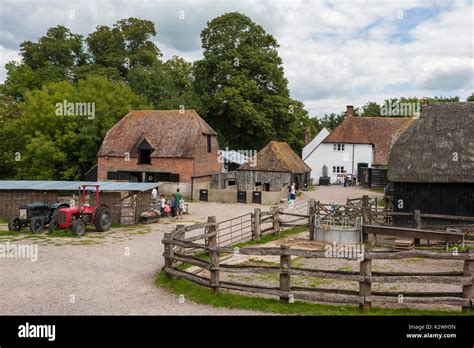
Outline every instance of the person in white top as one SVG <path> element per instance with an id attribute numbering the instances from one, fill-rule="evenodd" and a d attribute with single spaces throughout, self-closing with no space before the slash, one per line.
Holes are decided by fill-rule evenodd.
<path id="1" fill-rule="evenodd" d="M 158 195 L 158 192 L 156 188 L 157 187 L 153 188 L 151 195 L 152 200 L 152 204 L 154 205 L 156 204 L 156 200 Z"/>

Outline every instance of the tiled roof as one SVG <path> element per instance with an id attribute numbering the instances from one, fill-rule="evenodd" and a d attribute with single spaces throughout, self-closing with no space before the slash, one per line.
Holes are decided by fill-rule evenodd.
<path id="1" fill-rule="evenodd" d="M 374 156 L 373 165 L 387 165 L 393 135 L 398 134 L 397 130 L 405 125 L 413 119 L 412 117 L 348 117 L 322 142 L 327 143 L 371 144 L 374 146 Z"/>
<path id="2" fill-rule="evenodd" d="M 98 156 L 123 156 L 128 152 L 132 158 L 138 155 L 137 148 L 145 138 L 153 148 L 152 157 L 176 157 L 193 158 L 195 147 L 201 134 L 217 135 L 215 131 L 193 110 L 187 110 L 183 112 L 179 110 L 142 110 L 138 111 L 131 111 L 125 116 L 108 131 L 98 152 Z"/>
<path id="3" fill-rule="evenodd" d="M 259 151 L 256 156 L 256 164 L 253 166 L 254 160 L 245 163 L 237 169 L 239 170 L 262 171 L 288 172 L 293 173 L 305 173 L 311 171 L 311 168 L 307 165 L 304 162 L 290 147 L 286 142 L 280 142 L 272 141 Z"/>

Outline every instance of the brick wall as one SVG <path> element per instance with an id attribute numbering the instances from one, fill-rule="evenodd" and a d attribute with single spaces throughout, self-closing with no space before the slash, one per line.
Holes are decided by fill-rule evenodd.
<path id="1" fill-rule="evenodd" d="M 45 202 L 49 204 L 57 202 L 58 197 L 56 191 L 37 191 L 15 190 L 0 190 L 0 216 L 5 217 L 10 217 L 17 216 L 19 212 L 19 206 L 23 204 L 32 202 L 36 201 L 40 201 Z"/>
<path id="2" fill-rule="evenodd" d="M 137 164 L 137 158 L 130 158 L 130 161 L 125 161 L 125 159 L 121 157 L 99 157 L 98 160 L 98 181 L 107 181 L 107 171 L 132 171 L 155 172 L 169 172 L 179 174 L 180 182 L 189 183 L 191 182 L 191 177 L 193 174 L 193 159 L 187 158 L 161 158 L 151 157 L 151 165 L 141 165 Z"/>
<path id="3" fill-rule="evenodd" d="M 218 163 L 218 155 L 219 145 L 216 136 L 211 136 L 211 152 L 207 152 L 207 135 L 202 134 L 196 146 L 195 158 L 194 163 L 194 176 L 199 176 L 214 173 L 220 173 L 222 170 L 222 163 Z"/>

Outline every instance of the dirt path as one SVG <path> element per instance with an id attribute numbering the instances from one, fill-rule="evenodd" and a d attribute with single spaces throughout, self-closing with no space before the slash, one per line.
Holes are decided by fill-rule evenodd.
<path id="1" fill-rule="evenodd" d="M 205 315 L 230 315 L 247 314 L 251 312 L 215 308 L 191 303 L 187 301 L 183 304 L 179 303 L 178 298 L 155 286 L 154 281 L 156 273 L 163 265 L 161 237 L 163 233 L 172 229 L 173 225 L 156 224 L 153 229 L 139 234 L 132 234 L 114 231 L 101 238 L 94 236 L 79 240 L 69 238 L 23 239 L 14 243 L 38 245 L 38 259 L 35 263 L 28 259 L 0 258 L 0 292 L 0 315 L 42 314 L 70 315 L 89 314 L 120 314 Z M 6 243 L 4 238 L 0 243 Z"/>
<path id="2" fill-rule="evenodd" d="M 170 294 L 154 285 L 155 274 L 163 267 L 162 247 L 161 240 L 164 233 L 172 230 L 177 221 L 163 221 L 145 227 L 116 229 L 105 234 L 91 233 L 82 238 L 53 238 L 23 234 L 20 238 L 0 237 L 0 244 L 12 243 L 38 245 L 38 260 L 33 262 L 25 258 L 0 258 L 0 314 L 66 314 L 147 314 L 194 315 L 217 314 L 230 315 L 251 313 L 246 311 L 219 309 L 187 302 L 180 304 L 177 296 Z M 267 210 L 268 206 L 238 204 L 190 203 L 190 214 L 178 223 L 192 223 L 206 220 L 208 215 L 215 215 L 221 221 L 251 212 L 257 207 Z M 343 203 L 347 197 L 361 197 L 367 190 L 330 186 L 317 188 L 315 192 L 305 192 L 300 200 L 315 198 L 324 202 L 331 201 Z M 6 225 L 1 225 L 0 230 L 6 230 Z"/>

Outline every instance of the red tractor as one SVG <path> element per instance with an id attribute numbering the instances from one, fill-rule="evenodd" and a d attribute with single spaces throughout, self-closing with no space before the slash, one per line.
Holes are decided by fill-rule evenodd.
<path id="1" fill-rule="evenodd" d="M 94 224 L 97 231 L 101 232 L 109 230 L 111 225 L 111 212 L 108 206 L 103 204 L 99 204 L 99 185 L 83 185 L 79 189 L 79 205 L 74 207 L 62 208 L 55 211 L 49 225 L 49 232 L 53 232 L 57 228 L 71 228 L 74 234 L 80 236 L 84 235 L 87 224 Z M 88 188 L 92 188 L 95 188 L 95 202 L 90 202 L 90 205 L 86 201 Z M 92 201 L 92 194 L 89 200 Z"/>

